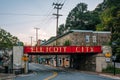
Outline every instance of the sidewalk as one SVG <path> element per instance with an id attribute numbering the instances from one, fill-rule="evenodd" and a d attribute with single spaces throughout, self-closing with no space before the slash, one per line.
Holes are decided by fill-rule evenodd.
<path id="1" fill-rule="evenodd" d="M 24 74 L 25 73 L 21 74 L 17 74 L 17 75 L 10 73 L 12 74 L 8 73 L 9 74 L 4 73 L 0 73 L 0 80 L 14 80 L 14 78 L 18 76 L 23 76 L 21 77 L 26 76 L 34 75 L 35 73 L 31 71 L 28 72 L 30 73 Z"/>
<path id="2" fill-rule="evenodd" d="M 69 70 L 73 71 L 77 71 L 83 73 L 92 74 L 101 76 L 111 78 L 116 80 L 120 80 L 120 74 L 113 75 L 112 73 L 108 73 L 96 72 L 86 71 L 82 71 L 74 69 L 72 69 L 68 68 L 70 69 L 58 67 L 56 68 L 63 70 L 68 70 L 69 72 Z"/>
<path id="3" fill-rule="evenodd" d="M 12 79 L 16 76 L 14 74 L 10 74 L 0 73 L 0 80 L 14 80 Z"/>
<path id="4" fill-rule="evenodd" d="M 120 75 L 118 76 L 119 75 L 114 75 L 105 73 L 102 73 L 98 74 L 98 75 L 110 78 L 120 80 Z"/>
<path id="5" fill-rule="evenodd" d="M 83 73 L 93 74 L 105 77 L 111 78 L 116 80 L 120 80 L 120 74 L 112 75 L 114 74 L 108 73 L 96 72 L 83 71 L 79 71 Z"/>

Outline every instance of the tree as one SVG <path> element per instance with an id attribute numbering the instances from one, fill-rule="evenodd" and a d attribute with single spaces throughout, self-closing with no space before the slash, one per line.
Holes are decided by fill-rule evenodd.
<path id="1" fill-rule="evenodd" d="M 84 14 L 87 10 L 87 4 L 83 3 L 81 3 L 77 5 L 69 14 L 67 18 L 65 27 L 67 30 L 70 26 L 70 29 L 84 29 L 83 25 L 84 26 L 85 19 L 84 21 Z"/>
<path id="2" fill-rule="evenodd" d="M 112 27 L 114 29 L 115 26 L 119 26 L 120 25 L 119 20 L 120 22 L 120 10 L 119 12 L 120 8 L 120 1 L 118 0 L 106 0 L 100 5 L 105 6 L 103 10 L 102 12 L 101 10 L 100 20 L 101 18 L 101 24 L 98 24 L 101 26 L 97 26 L 103 28 L 101 30 L 107 31 L 105 30 L 110 31 Z"/>
<path id="3" fill-rule="evenodd" d="M 13 45 L 14 46 L 17 45 L 17 44 L 19 40 L 17 37 L 13 36 L 8 32 L 7 33 L 4 29 L 0 29 L 0 50 L 11 49 Z"/>
<path id="4" fill-rule="evenodd" d="M 65 29 L 65 28 L 64 24 L 61 24 L 58 29 L 58 35 L 62 35 L 64 33 Z"/>
<path id="5" fill-rule="evenodd" d="M 120 44 L 119 46 L 120 42 L 120 38 L 119 40 L 120 36 L 120 0 L 104 0 L 104 2 L 100 5 L 104 5 L 105 6 L 103 10 L 100 15 L 101 23 L 97 25 L 97 30 L 110 31 L 112 32 L 111 40 L 111 44 L 113 42 L 117 43 L 116 47 L 112 49 L 114 53 L 113 55 L 117 55 L 117 59 L 119 59 L 120 57 Z"/>
<path id="6" fill-rule="evenodd" d="M 66 32 L 69 32 L 67 31 L 72 29 L 81 30 L 96 30 L 96 26 L 99 22 L 100 24 L 100 20 L 97 12 L 95 11 L 88 11 L 87 8 L 87 4 L 83 3 L 79 3 L 74 9 L 73 7 L 73 11 L 72 9 L 68 16 L 66 20 L 66 23 L 64 27 L 63 23 L 61 26 L 60 24 L 59 30 L 60 32 L 58 33 L 62 34 Z"/>
<path id="7" fill-rule="evenodd" d="M 0 51 L 4 53 L 1 53 L 0 56 L 0 63 L 2 60 L 4 65 L 5 63 L 5 67 L 7 64 L 7 67 L 10 60 L 10 54 L 9 56 L 8 51 L 12 50 L 12 47 L 18 45 L 18 43 L 19 39 L 17 37 L 13 36 L 8 32 L 3 29 L 0 28 Z"/>

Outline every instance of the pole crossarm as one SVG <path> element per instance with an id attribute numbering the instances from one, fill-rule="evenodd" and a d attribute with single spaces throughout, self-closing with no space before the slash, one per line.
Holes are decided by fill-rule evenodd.
<path id="1" fill-rule="evenodd" d="M 62 9 L 62 6 L 65 4 L 57 3 L 53 3 L 54 9 Z"/>
<path id="2" fill-rule="evenodd" d="M 62 16 L 64 15 L 58 14 L 53 13 L 53 15 L 58 16 Z"/>

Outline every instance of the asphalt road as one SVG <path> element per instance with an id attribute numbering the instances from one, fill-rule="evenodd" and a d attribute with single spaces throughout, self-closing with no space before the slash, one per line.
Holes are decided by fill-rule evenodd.
<path id="1" fill-rule="evenodd" d="M 113 79 L 105 77 L 99 75 L 93 74 L 84 73 L 79 71 L 70 70 L 66 69 L 68 70 L 60 68 L 58 68 L 48 67 L 50 66 L 39 64 L 38 64 L 33 63 L 29 64 L 29 69 L 34 71 L 33 72 L 33 73 L 21 75 L 15 76 L 17 77 L 13 80 L 115 80 L 117 79 Z"/>

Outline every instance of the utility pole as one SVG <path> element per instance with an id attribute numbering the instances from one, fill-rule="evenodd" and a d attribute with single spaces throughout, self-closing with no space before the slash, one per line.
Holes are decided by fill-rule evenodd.
<path id="1" fill-rule="evenodd" d="M 63 16 L 60 14 L 59 15 L 59 10 L 62 9 L 63 4 L 59 3 L 53 3 L 54 9 L 57 9 L 57 13 L 52 14 L 56 16 L 56 39 L 58 35 L 58 22 L 59 16 Z M 58 56 L 56 54 L 56 68 L 58 65 Z M 57 43 L 57 39 L 56 41 L 56 45 L 59 45 Z"/>
<path id="2" fill-rule="evenodd" d="M 37 46 L 38 36 L 38 30 L 41 28 L 33 28 L 36 29 L 36 44 Z"/>
<path id="3" fill-rule="evenodd" d="M 32 39 L 33 37 L 32 36 L 30 37 L 31 41 L 31 48 L 32 46 Z M 31 63 L 32 61 L 32 55 L 29 56 Z"/>
<path id="4" fill-rule="evenodd" d="M 58 22 L 59 16 L 63 16 L 60 14 L 59 15 L 59 10 L 62 9 L 63 4 L 57 3 L 53 3 L 54 9 L 57 9 L 57 13 L 54 13 L 52 14 L 56 16 L 56 36 L 58 36 Z"/>
<path id="5" fill-rule="evenodd" d="M 38 30 L 41 29 L 36 27 L 33 29 L 36 29 L 36 46 L 38 46 L 38 42 L 37 44 L 38 40 Z M 36 62 L 38 62 L 38 55 L 36 55 Z"/>
<path id="6" fill-rule="evenodd" d="M 32 39 L 33 37 L 32 36 L 30 37 L 31 41 L 31 47 L 32 45 Z"/>

